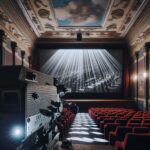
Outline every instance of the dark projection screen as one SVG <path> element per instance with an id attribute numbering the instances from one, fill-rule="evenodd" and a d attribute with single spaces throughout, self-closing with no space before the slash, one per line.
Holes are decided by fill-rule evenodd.
<path id="1" fill-rule="evenodd" d="M 123 52 L 120 50 L 95 49 L 94 49 L 60 49 L 56 50 L 52 50 L 49 55 L 45 54 L 45 57 L 47 57 L 46 61 L 42 62 L 42 66 L 41 70 L 45 73 L 49 74 L 54 77 L 58 79 L 58 83 L 63 85 L 67 88 L 67 92 L 70 93 L 89 93 L 110 94 L 108 93 L 114 94 L 118 94 L 122 92 L 122 87 L 123 73 L 122 69 L 123 65 Z"/>

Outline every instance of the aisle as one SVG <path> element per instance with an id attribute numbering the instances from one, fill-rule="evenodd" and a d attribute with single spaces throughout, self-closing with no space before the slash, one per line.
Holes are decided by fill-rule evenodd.
<path id="1" fill-rule="evenodd" d="M 103 144 L 107 145 L 108 143 L 108 141 L 103 138 L 103 134 L 100 131 L 97 125 L 96 124 L 91 118 L 88 113 L 78 113 L 76 116 L 74 121 L 70 128 L 69 133 L 68 131 L 67 139 L 72 141 L 73 144 Z"/>

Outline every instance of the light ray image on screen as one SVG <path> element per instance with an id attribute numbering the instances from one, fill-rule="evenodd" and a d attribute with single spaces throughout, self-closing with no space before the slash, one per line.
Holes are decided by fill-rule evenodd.
<path id="1" fill-rule="evenodd" d="M 59 49 L 48 59 L 42 67 L 42 71 L 58 79 L 58 83 L 64 85 L 68 90 L 68 92 L 83 93 L 88 93 L 86 92 L 95 93 L 113 93 L 120 92 L 122 84 L 122 62 L 118 61 L 112 54 L 114 53 L 112 51 L 111 54 L 108 50 L 104 49 Z"/>

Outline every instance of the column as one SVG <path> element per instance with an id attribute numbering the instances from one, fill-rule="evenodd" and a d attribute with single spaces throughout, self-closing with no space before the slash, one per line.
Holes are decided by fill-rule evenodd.
<path id="1" fill-rule="evenodd" d="M 11 45 L 12 53 L 12 65 L 16 65 L 15 52 L 16 54 L 17 43 L 13 41 L 11 41 Z"/>
<path id="2" fill-rule="evenodd" d="M 24 66 L 24 64 L 25 52 L 24 50 L 21 50 L 21 65 Z"/>
<path id="3" fill-rule="evenodd" d="M 137 77 L 136 84 L 136 101 L 138 104 L 138 77 L 139 79 L 138 74 L 138 61 L 139 55 L 139 51 L 137 51 L 135 52 L 136 66 L 136 73 Z"/>
<path id="4" fill-rule="evenodd" d="M 145 48 L 146 56 L 145 55 L 146 59 L 146 83 L 145 88 L 146 88 L 145 92 L 146 96 L 146 110 L 147 112 L 149 108 L 148 107 L 149 103 L 148 105 L 149 101 L 149 72 L 150 74 L 149 69 L 150 65 L 149 67 L 150 59 L 149 61 L 150 55 L 149 53 L 150 49 L 150 42 L 145 44 Z"/>

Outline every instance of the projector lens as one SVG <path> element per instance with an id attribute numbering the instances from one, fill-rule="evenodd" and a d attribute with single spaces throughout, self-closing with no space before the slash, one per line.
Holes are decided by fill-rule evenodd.
<path id="1" fill-rule="evenodd" d="M 13 138 L 19 139 L 23 137 L 24 133 L 23 132 L 23 128 L 20 126 L 14 126 L 16 127 L 12 128 L 12 134 Z"/>

